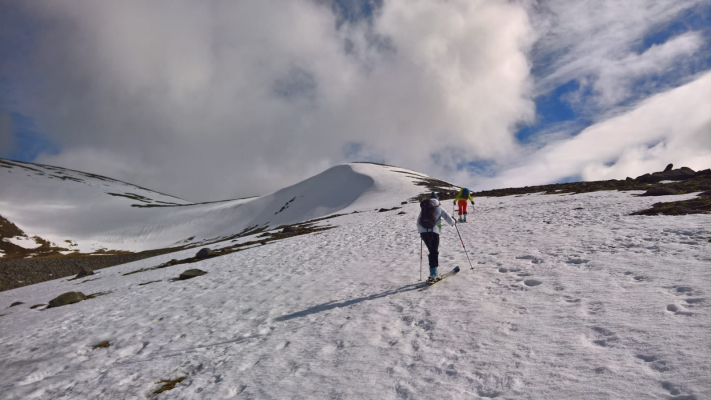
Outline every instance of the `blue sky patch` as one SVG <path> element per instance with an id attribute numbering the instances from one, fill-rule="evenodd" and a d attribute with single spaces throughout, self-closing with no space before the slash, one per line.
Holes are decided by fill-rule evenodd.
<path id="1" fill-rule="evenodd" d="M 31 162 L 35 160 L 40 154 L 60 154 L 61 148 L 50 140 L 38 129 L 33 119 L 18 113 L 11 113 L 13 133 L 15 140 L 14 148 L 2 156 L 18 161 Z"/>

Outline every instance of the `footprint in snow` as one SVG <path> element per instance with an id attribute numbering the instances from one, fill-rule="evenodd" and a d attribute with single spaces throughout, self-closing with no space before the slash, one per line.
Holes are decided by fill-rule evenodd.
<path id="1" fill-rule="evenodd" d="M 590 261 L 586 259 L 576 258 L 570 258 L 565 262 L 569 264 L 574 264 L 578 265 L 587 263 Z"/>
<path id="2" fill-rule="evenodd" d="M 635 276 L 633 279 L 634 281 L 639 282 L 647 282 L 651 281 L 651 278 L 644 276 Z"/>
<path id="3" fill-rule="evenodd" d="M 692 313 L 687 311 L 684 311 L 681 307 L 674 304 L 671 304 L 667 305 L 666 310 L 675 314 L 675 315 L 690 316 L 692 315 Z"/>
<path id="4" fill-rule="evenodd" d="M 543 260 L 540 259 L 536 257 L 529 255 L 524 255 L 526 256 L 521 256 L 515 257 L 516 259 L 523 260 L 529 260 L 534 264 L 538 264 L 543 263 Z"/>
<path id="5" fill-rule="evenodd" d="M 684 300 L 687 304 L 689 306 L 694 307 L 705 301 L 705 299 L 703 298 L 689 298 Z"/>
<path id="6" fill-rule="evenodd" d="M 674 396 L 669 399 L 674 400 L 697 400 L 697 397 L 693 395 L 682 395 L 681 390 L 678 385 L 672 383 L 667 381 L 662 381 L 661 386 L 672 396 Z"/>
<path id="7" fill-rule="evenodd" d="M 617 336 L 611 331 L 601 327 L 591 327 L 593 339 L 591 339 L 592 343 L 598 346 L 603 347 L 607 347 L 609 346 L 618 340 Z"/>
<path id="8" fill-rule="evenodd" d="M 688 296 L 692 294 L 693 290 L 691 287 L 687 286 L 679 286 L 674 288 L 675 290 L 675 294 L 680 296 L 682 295 L 686 295 Z"/>

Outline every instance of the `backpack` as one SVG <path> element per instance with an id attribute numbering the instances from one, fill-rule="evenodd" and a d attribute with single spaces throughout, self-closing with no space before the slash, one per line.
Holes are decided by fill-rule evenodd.
<path id="1" fill-rule="evenodd" d="M 462 191 L 462 197 L 466 199 L 469 195 L 470 193 L 469 189 L 465 188 Z"/>
<path id="2" fill-rule="evenodd" d="M 419 219 L 419 222 L 422 227 L 428 230 L 430 230 L 434 228 L 437 222 L 437 207 L 433 201 L 429 199 L 420 202 L 421 211 Z"/>

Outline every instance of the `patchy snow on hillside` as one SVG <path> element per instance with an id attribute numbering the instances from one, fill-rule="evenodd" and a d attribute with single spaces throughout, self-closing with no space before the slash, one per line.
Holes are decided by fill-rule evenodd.
<path id="1" fill-rule="evenodd" d="M 392 207 L 427 190 L 414 183 L 428 176 L 400 168 L 380 165 L 356 163 L 336 166 L 302 182 L 261 197 L 196 204 L 105 177 L 54 167 L 0 160 L 0 215 L 13 222 L 29 236 L 36 235 L 53 243 L 62 245 L 69 239 L 77 245 L 71 248 L 90 253 L 99 249 L 136 251 L 199 244 L 236 235 L 248 229 L 259 227 L 267 228 L 309 220 L 340 212 L 350 212 L 388 204 Z M 393 193 L 399 194 L 393 205 Z"/>
<path id="2" fill-rule="evenodd" d="M 475 268 L 471 271 L 455 228 L 446 226 L 441 237 L 440 264 L 445 271 L 459 264 L 463 272 L 426 290 L 420 281 L 420 242 L 415 227 L 418 204 L 404 205 L 403 211 L 375 212 L 371 208 L 388 206 L 401 198 L 392 194 L 379 205 L 376 191 L 364 212 L 322 221 L 337 227 L 317 234 L 299 236 L 200 262 L 126 275 L 122 274 L 195 254 L 191 249 L 102 270 L 85 280 L 56 280 L 0 293 L 0 384 L 2 399 L 104 399 L 127 398 L 189 399 L 245 398 L 272 399 L 323 398 L 368 399 L 711 399 L 711 215 L 645 217 L 628 215 L 660 200 L 621 192 L 599 192 L 575 195 L 533 195 L 478 199 L 469 223 L 457 225 Z M 69 290 L 106 295 L 59 308 L 30 308 Z M 360 191 L 377 187 L 364 178 L 357 189 L 344 187 L 343 198 L 354 203 L 325 201 L 319 205 L 329 210 L 352 210 Z M 171 281 L 187 268 L 199 268 L 208 274 L 184 281 Z M 161 381 L 184 378 L 173 390 L 154 395 Z M 288 200 L 297 193 L 287 190 L 276 197 Z M 92 348 L 105 340 L 109 346 Z"/>
<path id="3" fill-rule="evenodd" d="M 11 243 L 20 247 L 27 249 L 34 249 L 41 246 L 43 244 L 35 242 L 37 241 L 29 237 L 16 236 L 18 237 L 6 238 L 1 239 L 6 242 Z"/>

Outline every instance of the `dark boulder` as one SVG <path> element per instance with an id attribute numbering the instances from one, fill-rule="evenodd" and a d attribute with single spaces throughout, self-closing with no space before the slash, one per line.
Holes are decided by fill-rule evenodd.
<path id="1" fill-rule="evenodd" d="M 191 270 L 187 270 L 180 274 L 178 280 L 184 280 L 191 279 L 195 277 L 207 274 L 207 272 L 197 269 L 189 269 Z"/>
<path id="2" fill-rule="evenodd" d="M 13 307 L 24 304 L 24 302 L 18 301 L 19 302 L 15 302 L 11 304 L 8 308 Z"/>
<path id="3" fill-rule="evenodd" d="M 203 248 L 196 254 L 196 258 L 201 259 L 205 259 L 216 256 L 218 254 L 208 248 Z"/>
<path id="4" fill-rule="evenodd" d="M 285 226 L 282 231 L 281 233 L 292 233 L 296 232 L 296 229 L 294 227 L 290 226 Z"/>
<path id="5" fill-rule="evenodd" d="M 80 278 L 91 275 L 94 275 L 94 273 L 92 269 L 86 266 L 82 266 L 80 269 L 79 273 L 76 275 L 75 279 Z"/>
<path id="6" fill-rule="evenodd" d="M 47 308 L 53 308 L 71 304 L 77 303 L 86 299 L 86 297 L 83 293 L 79 292 L 67 292 L 51 300 Z"/>
<path id="7" fill-rule="evenodd" d="M 642 195 L 645 196 L 657 196 L 674 195 L 678 193 L 679 192 L 675 190 L 667 187 L 654 187 L 649 189 Z"/>
<path id="8" fill-rule="evenodd" d="M 663 172 L 668 172 L 672 170 L 673 168 L 673 164 L 669 163 Z"/>

